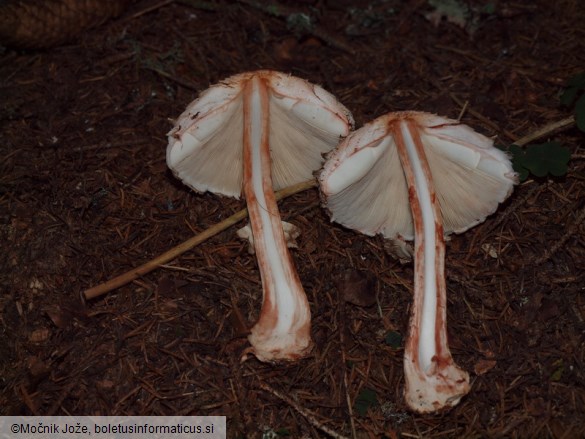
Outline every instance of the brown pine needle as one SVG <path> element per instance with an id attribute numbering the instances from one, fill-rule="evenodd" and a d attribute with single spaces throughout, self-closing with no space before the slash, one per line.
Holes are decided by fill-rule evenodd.
<path id="1" fill-rule="evenodd" d="M 247 209 L 242 209 L 226 219 L 184 242 L 142 265 L 92 288 L 86 290 L 81 294 L 85 300 L 96 298 L 124 285 L 138 278 L 171 261 L 177 257 L 230 227 L 248 216 Z M 283 189 L 275 193 L 276 201 L 280 200 L 295 194 L 317 186 L 316 180 L 310 180 Z"/>
<path id="2" fill-rule="evenodd" d="M 546 250 L 543 255 L 534 261 L 534 266 L 538 266 L 545 262 L 549 259 L 560 249 L 565 246 L 566 242 L 578 233 L 580 225 L 585 219 L 585 205 L 577 214 L 574 221 L 567 229 L 566 233 Z"/>

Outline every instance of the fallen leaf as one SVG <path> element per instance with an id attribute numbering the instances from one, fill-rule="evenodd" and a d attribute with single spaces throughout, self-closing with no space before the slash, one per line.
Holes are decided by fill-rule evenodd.
<path id="1" fill-rule="evenodd" d="M 341 278 L 337 280 L 336 284 L 341 296 L 344 301 L 355 305 L 365 307 L 370 306 L 376 303 L 376 279 L 372 274 L 352 269 L 348 269 L 342 274 Z"/>
<path id="2" fill-rule="evenodd" d="M 176 301 L 171 299 L 172 300 L 167 300 L 162 302 L 160 305 L 160 309 L 164 311 L 171 311 L 171 312 L 176 310 L 180 307 L 179 306 Z"/>
<path id="3" fill-rule="evenodd" d="M 38 378 L 46 376 L 50 371 L 50 367 L 43 361 L 38 357 L 32 356 L 28 358 L 26 362 L 28 370 L 30 374 L 33 378 Z"/>
<path id="4" fill-rule="evenodd" d="M 45 311 L 55 326 L 60 329 L 64 329 L 70 324 L 72 316 L 70 312 L 65 311 L 59 307 L 48 307 Z"/>
<path id="5" fill-rule="evenodd" d="M 541 417 L 547 414 L 547 404 L 541 396 L 536 398 L 529 399 L 525 402 L 526 412 L 532 416 L 537 417 Z"/>
<path id="6" fill-rule="evenodd" d="M 436 9 L 432 12 L 425 15 L 425 16 L 436 28 L 444 17 L 449 22 L 455 24 L 464 29 L 466 28 L 468 19 L 470 15 L 470 11 L 468 6 L 459 0 L 429 0 L 428 3 Z"/>
<path id="7" fill-rule="evenodd" d="M 106 379 L 96 382 L 96 387 L 101 390 L 109 390 L 113 389 L 115 385 L 113 381 L 108 379 Z"/>
<path id="8" fill-rule="evenodd" d="M 557 302 L 551 299 L 547 298 L 543 299 L 540 307 L 538 311 L 538 319 L 541 321 L 546 321 L 560 316 L 561 312 Z"/>
<path id="9" fill-rule="evenodd" d="M 499 258 L 498 257 L 498 254 L 496 248 L 492 245 L 487 243 L 481 245 L 482 250 L 491 257 L 495 259 Z"/>
<path id="10" fill-rule="evenodd" d="M 486 373 L 494 367 L 495 367 L 497 363 L 495 360 L 481 359 L 476 362 L 474 366 L 474 370 L 475 374 L 479 376 L 484 374 Z"/>
<path id="11" fill-rule="evenodd" d="M 159 280 L 158 285 L 157 284 L 159 294 L 163 296 L 168 296 L 176 287 L 174 279 L 170 277 L 164 276 Z"/>
<path id="12" fill-rule="evenodd" d="M 38 343 L 46 341 L 50 336 L 51 332 L 48 328 L 41 328 L 39 329 L 33 330 L 29 336 L 29 340 L 34 343 Z"/>

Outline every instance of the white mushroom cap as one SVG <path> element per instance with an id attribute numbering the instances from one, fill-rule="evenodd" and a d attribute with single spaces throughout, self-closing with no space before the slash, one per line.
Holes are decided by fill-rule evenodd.
<path id="1" fill-rule="evenodd" d="M 443 219 L 444 234 L 461 233 L 479 223 L 496 210 L 497 206 L 509 196 L 517 179 L 507 155 L 495 147 L 490 139 L 453 120 L 422 112 L 397 112 L 382 116 L 349 135 L 329 156 L 319 177 L 326 208 L 331 212 L 332 220 L 348 227 L 369 235 L 381 234 L 388 238 L 401 237 L 408 240 L 414 239 L 413 223 L 406 180 L 401 166 L 392 132 L 392 125 L 401 120 L 408 119 L 418 127 L 431 172 Z"/>
<path id="2" fill-rule="evenodd" d="M 209 88 L 190 104 L 177 121 L 176 125 L 168 134 L 167 163 L 176 176 L 189 186 L 200 192 L 208 191 L 238 198 L 241 194 L 243 178 L 243 88 L 247 81 L 255 75 L 265 81 L 269 89 L 270 123 L 269 141 L 271 149 L 272 177 L 275 190 L 310 179 L 323 162 L 323 154 L 331 150 L 353 127 L 353 119 L 349 111 L 332 95 L 320 87 L 301 79 L 278 72 L 264 70 L 235 75 Z"/>

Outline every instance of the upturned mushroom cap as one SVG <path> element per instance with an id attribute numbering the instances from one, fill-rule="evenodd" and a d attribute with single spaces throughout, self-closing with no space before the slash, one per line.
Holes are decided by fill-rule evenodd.
<path id="1" fill-rule="evenodd" d="M 332 95 L 320 87 L 301 79 L 278 72 L 263 70 L 235 75 L 211 87 L 200 94 L 199 98 L 192 102 L 178 119 L 175 126 L 168 134 L 167 163 L 176 176 L 189 186 L 200 192 L 208 191 L 238 198 L 242 193 L 243 171 L 243 90 L 245 83 L 253 77 L 260 77 L 269 87 L 270 122 L 270 138 L 272 166 L 272 177 L 275 190 L 311 179 L 314 171 L 320 167 L 323 161 L 322 155 L 336 145 L 341 137 L 346 136 L 353 125 L 353 119 L 349 111 Z"/>
<path id="2" fill-rule="evenodd" d="M 497 206 L 509 196 L 517 179 L 510 162 L 505 153 L 495 148 L 491 140 L 457 121 L 422 112 L 396 112 L 382 116 L 352 133 L 330 154 L 319 177 L 325 207 L 331 212 L 332 220 L 368 235 L 381 234 L 389 239 L 399 237 L 409 240 L 415 239 L 407 185 L 390 127 L 399 120 L 408 119 L 417 125 L 429 164 L 443 219 L 444 234 L 461 233 L 481 222 L 496 210 Z"/>

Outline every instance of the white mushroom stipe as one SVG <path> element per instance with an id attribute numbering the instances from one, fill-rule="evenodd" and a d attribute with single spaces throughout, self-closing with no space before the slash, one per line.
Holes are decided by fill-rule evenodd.
<path id="1" fill-rule="evenodd" d="M 436 254 L 435 249 L 439 244 L 436 239 L 436 222 L 440 222 L 440 218 L 435 218 L 431 196 L 431 186 L 432 182 L 427 179 L 428 171 L 423 170 L 423 166 L 428 167 L 425 157 L 420 156 L 409 129 L 408 123 L 400 120 L 399 125 L 403 142 L 397 142 L 399 149 L 404 145 L 408 159 L 407 163 L 402 163 L 403 167 L 410 166 L 414 175 L 414 182 L 407 181 L 410 188 L 413 182 L 413 188 L 416 193 L 416 199 L 410 202 L 418 202 L 422 217 L 422 236 L 418 236 L 415 223 L 415 254 L 419 254 L 417 243 L 422 243 L 423 249 L 423 259 L 420 263 L 424 268 L 422 277 L 423 287 L 422 316 L 419 328 L 420 334 L 418 353 L 421 368 L 425 373 L 429 372 L 432 362 L 432 358 L 436 355 L 435 344 L 435 330 L 437 302 L 437 294 L 435 282 L 436 276 Z M 418 276 L 414 279 L 419 280 Z"/>

